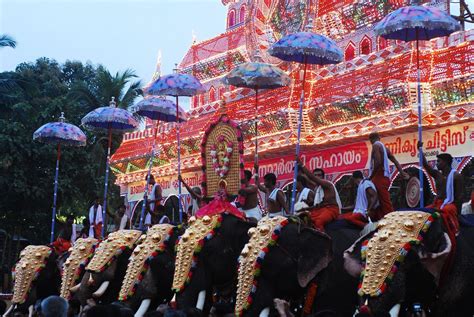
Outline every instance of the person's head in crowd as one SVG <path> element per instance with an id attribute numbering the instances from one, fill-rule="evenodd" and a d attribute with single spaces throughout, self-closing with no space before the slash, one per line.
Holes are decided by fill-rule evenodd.
<path id="1" fill-rule="evenodd" d="M 264 175 L 264 186 L 269 189 L 275 187 L 277 179 L 276 175 L 273 173 L 268 173 Z"/>
<path id="2" fill-rule="evenodd" d="M 83 227 L 88 227 L 90 226 L 90 222 L 88 217 L 87 217 L 83 219 L 82 223 Z"/>
<path id="3" fill-rule="evenodd" d="M 380 136 L 377 132 L 373 132 L 369 134 L 369 139 L 371 143 L 372 144 L 376 143 L 374 142 L 380 141 Z"/>
<path id="4" fill-rule="evenodd" d="M 66 300 L 64 298 L 57 296 L 53 295 L 53 296 L 48 297 L 42 301 L 41 306 L 41 308 L 42 316 L 47 317 L 67 317 L 68 308 L 68 304 Z"/>
<path id="5" fill-rule="evenodd" d="M 451 169 L 452 165 L 453 159 L 452 155 L 448 153 L 442 153 L 437 155 L 437 161 L 436 165 L 438 170 L 441 171 L 448 168 Z"/>
<path id="6" fill-rule="evenodd" d="M 325 177 L 325 173 L 324 170 L 320 168 L 317 168 L 313 170 L 313 175 L 322 179 L 326 178 Z"/>
<path id="7" fill-rule="evenodd" d="M 94 197 L 94 198 L 92 202 L 92 203 L 96 208 L 100 203 L 100 199 L 98 195 L 97 195 L 95 196 Z"/>
<path id="8" fill-rule="evenodd" d="M 150 175 L 149 179 L 149 183 L 150 185 L 154 185 L 155 184 L 155 180 L 153 175 Z"/>
<path id="9" fill-rule="evenodd" d="M 354 171 L 352 174 L 352 178 L 355 184 L 358 185 L 359 185 L 362 180 L 364 179 L 363 174 L 361 171 Z"/>
<path id="10" fill-rule="evenodd" d="M 195 194 L 200 196 L 201 194 L 202 196 L 202 191 L 200 187 L 196 186 L 192 188 L 192 189 Z"/>
<path id="11" fill-rule="evenodd" d="M 118 215 L 118 216 L 122 217 L 125 213 L 126 209 L 126 206 L 122 204 L 123 205 L 120 205 L 117 211 Z"/>
<path id="12" fill-rule="evenodd" d="M 71 225 L 74 223 L 75 219 L 75 218 L 74 214 L 68 214 L 66 220 L 66 224 Z"/>

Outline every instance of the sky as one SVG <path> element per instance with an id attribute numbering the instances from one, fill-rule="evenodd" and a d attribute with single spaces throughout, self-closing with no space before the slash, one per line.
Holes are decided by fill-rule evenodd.
<path id="1" fill-rule="evenodd" d="M 33 61 L 44 56 L 62 62 L 69 60 L 89 61 L 94 64 L 103 64 L 112 72 L 122 71 L 128 68 L 132 68 L 143 82 L 147 83 L 153 75 L 159 49 L 162 53 L 162 74 L 171 73 L 175 63 L 179 63 L 192 43 L 193 30 L 199 42 L 225 32 L 226 8 L 219 0 L 0 0 L 0 34 L 8 34 L 15 38 L 18 46 L 14 49 L 7 48 L 0 50 L 0 71 L 14 70 L 19 63 Z"/>

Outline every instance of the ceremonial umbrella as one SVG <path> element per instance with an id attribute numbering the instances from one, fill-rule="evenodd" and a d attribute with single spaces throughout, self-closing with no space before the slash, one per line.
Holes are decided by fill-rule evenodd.
<path id="1" fill-rule="evenodd" d="M 342 61 L 343 57 L 343 53 L 334 41 L 324 36 L 310 32 L 312 26 L 311 21 L 306 27 L 307 31 L 290 34 L 283 37 L 269 48 L 269 54 L 282 60 L 292 62 L 302 63 L 304 66 L 302 82 L 302 88 L 299 106 L 299 115 L 297 135 L 296 158 L 298 158 L 300 153 L 300 143 L 302 120 L 302 113 L 304 102 L 305 85 L 307 68 L 307 64 L 323 65 L 332 64 L 336 64 Z M 298 172 L 298 166 L 295 158 L 294 176 L 290 212 L 293 214 L 296 195 L 296 179 Z"/>
<path id="2" fill-rule="evenodd" d="M 61 145 L 72 146 L 84 146 L 86 143 L 86 137 L 82 130 L 76 126 L 65 122 L 64 112 L 62 112 L 58 122 L 51 122 L 42 126 L 33 133 L 33 140 L 45 143 L 52 143 L 57 145 L 57 157 L 55 173 L 53 202 L 51 234 L 50 242 L 54 242 L 54 233 L 56 214 L 57 191 L 58 185 L 58 181 L 59 165 L 61 153 Z"/>
<path id="3" fill-rule="evenodd" d="M 177 157 L 178 165 L 177 163 L 178 177 L 178 195 L 179 217 L 180 222 L 182 222 L 181 186 L 180 176 L 181 174 L 180 148 L 181 150 L 180 141 L 180 126 L 179 103 L 179 96 L 186 96 L 190 97 L 204 92 L 205 90 L 201 83 L 194 76 L 187 74 L 182 74 L 178 73 L 176 68 L 174 73 L 160 77 L 144 90 L 150 95 L 161 95 L 174 96 L 176 100 L 177 144 Z"/>
<path id="4" fill-rule="evenodd" d="M 174 122 L 178 121 L 181 122 L 185 121 L 187 116 L 184 110 L 180 107 L 177 108 L 173 102 L 164 98 L 150 95 L 151 96 L 147 96 L 136 105 L 135 113 L 139 115 L 144 116 L 156 121 L 155 133 L 152 146 L 148 171 L 144 196 L 140 218 L 139 228 L 143 231 L 143 222 L 144 220 L 146 203 L 148 195 L 149 181 L 153 164 L 153 160 L 155 155 L 155 149 L 156 139 L 159 128 L 159 122 Z"/>
<path id="5" fill-rule="evenodd" d="M 292 82 L 288 75 L 279 68 L 270 64 L 264 63 L 259 61 L 259 55 L 255 55 L 257 61 L 244 63 L 239 65 L 229 72 L 224 78 L 224 83 L 238 87 L 250 88 L 255 90 L 255 164 L 258 164 L 258 89 L 275 89 L 280 87 L 287 86 Z"/>
<path id="6" fill-rule="evenodd" d="M 112 133 L 117 134 L 121 134 L 125 132 L 129 132 L 135 130 L 139 124 L 132 114 L 125 109 L 121 109 L 116 107 L 115 97 L 112 97 L 109 106 L 100 107 L 90 112 L 82 118 L 82 124 L 92 131 L 108 131 L 108 146 L 106 164 L 105 179 L 104 192 L 103 213 L 102 217 L 105 221 L 105 216 L 107 205 L 107 200 L 108 180 L 109 174 L 110 156 L 112 137 Z M 102 235 L 104 235 L 105 223 L 102 229 Z"/>
<path id="7" fill-rule="evenodd" d="M 417 99 L 418 121 L 418 138 L 421 143 L 422 139 L 422 118 L 420 73 L 419 60 L 419 40 L 428 40 L 439 37 L 447 36 L 460 29 L 459 23 L 448 14 L 435 7 L 416 5 L 412 5 L 397 9 L 389 14 L 376 24 L 374 28 L 375 34 L 381 36 L 386 39 L 408 41 L 416 41 L 417 77 Z M 424 207 L 423 178 L 423 164 L 422 157 L 420 154 L 419 159 L 420 200 L 420 208 Z M 420 146 L 419 150 L 421 154 L 422 149 Z"/>

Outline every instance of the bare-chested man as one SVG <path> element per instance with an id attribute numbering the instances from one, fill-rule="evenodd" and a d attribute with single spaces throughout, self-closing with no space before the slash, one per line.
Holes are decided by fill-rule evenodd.
<path id="1" fill-rule="evenodd" d="M 423 161 L 423 166 L 430 176 L 435 179 L 437 195 L 433 203 L 426 208 L 435 208 L 441 211 L 446 223 L 456 232 L 459 228 L 457 216 L 460 214 L 462 204 L 463 184 L 463 178 L 452 166 L 453 157 L 447 153 L 442 153 L 437 156 L 437 169 L 432 168 L 427 162 L 423 153 L 421 153 Z M 418 142 L 418 148 L 422 148 L 423 143 Z"/>
<path id="2" fill-rule="evenodd" d="M 260 183 L 258 175 L 258 166 L 256 166 L 255 182 L 260 190 L 266 194 L 267 200 L 267 209 L 269 217 L 273 217 L 279 215 L 285 215 L 285 213 L 288 213 L 288 208 L 285 197 L 284 193 L 281 189 L 276 187 L 276 183 L 277 179 L 276 175 L 272 173 L 267 173 L 264 177 L 264 183 L 263 187 Z"/>
<path id="3" fill-rule="evenodd" d="M 404 180 L 409 179 L 409 175 L 404 171 L 399 163 L 388 148 L 380 141 L 380 135 L 376 132 L 374 132 L 369 135 L 369 139 L 372 145 L 370 172 L 369 178 L 375 186 L 380 204 L 381 205 L 380 212 L 374 215 L 373 221 L 377 221 L 387 214 L 394 211 L 391 201 L 389 192 L 390 182 L 389 160 L 393 162 Z"/>
<path id="4" fill-rule="evenodd" d="M 333 183 L 324 179 L 324 171 L 321 169 L 315 169 L 313 173 L 312 173 L 304 166 L 300 160 L 298 160 L 298 168 L 301 172 L 308 180 L 311 183 L 315 184 L 315 189 L 314 206 L 309 213 L 313 223 L 314 227 L 324 232 L 324 226 L 338 217 L 340 213 L 341 205 L 338 193 Z"/>
<path id="5" fill-rule="evenodd" d="M 262 213 L 258 204 L 258 190 L 257 186 L 250 184 L 250 180 L 252 179 L 252 173 L 248 170 L 244 170 L 245 177 L 242 181 L 245 188 L 239 189 L 239 195 L 245 197 L 245 202 L 240 208 L 245 214 L 247 218 L 253 218 L 258 221 L 262 218 Z"/>

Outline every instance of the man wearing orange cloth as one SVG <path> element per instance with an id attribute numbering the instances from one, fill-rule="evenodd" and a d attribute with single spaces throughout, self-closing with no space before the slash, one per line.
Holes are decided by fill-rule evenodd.
<path id="1" fill-rule="evenodd" d="M 312 174 L 298 159 L 298 168 L 302 175 L 303 175 L 308 179 L 309 183 L 315 184 L 315 190 L 314 207 L 309 210 L 309 214 L 315 228 L 324 231 L 324 226 L 338 218 L 342 206 L 341 205 L 340 199 L 334 184 L 324 179 L 324 171 L 321 169 L 315 169 Z"/>
<path id="2" fill-rule="evenodd" d="M 450 230 L 457 232 L 459 228 L 458 217 L 462 205 L 463 183 L 462 177 L 455 169 L 451 167 L 453 158 L 449 153 L 442 153 L 437 156 L 437 161 L 436 165 L 437 169 L 432 168 L 428 163 L 423 153 L 420 153 L 423 160 L 423 166 L 430 176 L 435 179 L 437 195 L 433 203 L 426 208 L 431 208 L 438 209 L 441 213 L 446 225 L 448 226 Z M 417 146 L 421 147 L 424 145 L 420 142 Z"/>
<path id="3" fill-rule="evenodd" d="M 404 180 L 409 179 L 409 175 L 404 171 L 399 163 L 388 148 L 380 141 L 380 135 L 376 132 L 374 132 L 369 135 L 369 139 L 372 145 L 371 159 L 369 179 L 372 181 L 375 186 L 380 204 L 381 206 L 380 211 L 373 215 L 372 221 L 377 221 L 387 214 L 394 211 L 391 201 L 389 192 L 390 182 L 389 160 L 393 162 Z"/>

